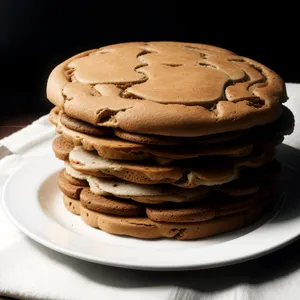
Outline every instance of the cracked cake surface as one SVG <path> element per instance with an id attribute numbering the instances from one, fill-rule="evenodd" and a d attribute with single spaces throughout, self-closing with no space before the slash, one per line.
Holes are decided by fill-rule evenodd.
<path id="1" fill-rule="evenodd" d="M 47 87 L 47 93 L 49 100 L 71 117 L 84 121 L 97 126 L 117 128 L 126 132 L 134 133 L 186 137 L 200 136 L 247 128 L 272 122 L 280 116 L 282 110 L 281 105 L 287 98 L 284 82 L 276 73 L 254 60 L 237 55 L 227 50 L 207 45 L 172 42 L 145 42 L 113 45 L 84 52 L 69 59 L 57 66 L 50 74 Z"/>
<path id="2" fill-rule="evenodd" d="M 74 56 L 58 65 L 49 76 L 47 87 L 47 97 L 55 106 L 49 114 L 49 120 L 54 124 L 59 135 L 53 141 L 52 147 L 56 157 L 64 161 L 65 167 L 58 175 L 58 186 L 63 194 L 63 202 L 67 210 L 80 216 L 85 223 L 108 233 L 146 239 L 169 238 L 184 240 L 203 238 L 238 229 L 256 221 L 276 204 L 280 193 L 280 164 L 276 159 L 276 146 L 283 142 L 284 136 L 292 133 L 295 121 L 292 112 L 282 104 L 287 100 L 285 84 L 277 74 L 262 64 L 224 49 L 209 45 L 177 42 L 135 42 L 107 46 L 87 51 Z"/>

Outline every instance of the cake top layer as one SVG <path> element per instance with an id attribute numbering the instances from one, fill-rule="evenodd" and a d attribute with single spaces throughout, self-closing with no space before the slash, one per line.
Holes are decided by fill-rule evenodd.
<path id="1" fill-rule="evenodd" d="M 172 42 L 155 42 L 145 43 L 139 42 L 113 45 L 81 53 L 65 61 L 53 70 L 48 80 L 47 93 L 49 100 L 64 110 L 66 114 L 74 118 L 99 126 L 118 128 L 128 132 L 172 136 L 200 136 L 246 128 L 271 122 L 281 115 L 281 103 L 287 99 L 284 83 L 279 76 L 268 68 L 250 59 L 239 56 L 230 51 L 209 45 Z"/>

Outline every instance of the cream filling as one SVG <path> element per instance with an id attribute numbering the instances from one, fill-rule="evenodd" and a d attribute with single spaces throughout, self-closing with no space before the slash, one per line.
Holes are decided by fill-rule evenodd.
<path id="1" fill-rule="evenodd" d="M 96 153 L 92 153 L 94 152 L 84 150 L 81 146 L 77 146 L 70 152 L 69 157 L 70 162 L 84 166 L 84 169 L 91 170 L 95 170 L 108 171 L 109 173 L 109 170 L 119 171 L 123 170 L 121 164 L 112 160 L 102 158 Z M 127 163 L 121 163 L 124 165 Z"/>
<path id="2" fill-rule="evenodd" d="M 69 159 L 71 163 L 85 170 L 100 171 L 108 174 L 112 174 L 116 171 L 122 171 L 127 165 L 132 166 L 132 161 L 131 163 L 125 162 L 120 162 L 102 158 L 96 153 L 89 151 L 84 150 L 81 146 L 77 146 L 69 153 Z M 238 172 L 237 167 L 233 173 L 221 178 L 217 178 L 212 180 L 203 179 L 199 173 L 199 171 L 195 172 L 191 170 L 188 175 L 187 179 L 189 184 L 193 184 L 196 186 L 204 185 L 207 186 L 211 186 L 226 183 L 238 178 Z M 149 179 L 154 180 L 158 180 L 169 179 L 168 172 L 164 175 L 159 178 L 157 171 L 154 175 L 155 178 L 151 178 L 151 173 L 144 173 Z M 160 166 L 160 168 L 164 169 L 164 166 Z"/>
<path id="3" fill-rule="evenodd" d="M 80 171 L 73 169 L 69 162 L 65 163 L 66 172 L 71 176 L 75 178 L 88 181 L 91 191 L 96 194 L 103 195 L 111 195 L 116 196 L 122 198 L 131 198 L 144 197 L 151 200 L 151 196 L 156 199 L 153 199 L 154 202 L 158 200 L 163 201 L 181 202 L 186 201 L 190 201 L 195 200 L 205 194 L 208 191 L 205 188 L 185 189 L 173 187 L 172 186 L 162 187 L 158 185 L 145 185 L 128 182 L 121 180 L 102 179 L 94 176 L 84 174 Z"/>
<path id="4" fill-rule="evenodd" d="M 218 178 L 215 180 L 209 180 L 201 178 L 198 174 L 192 171 L 188 174 L 187 179 L 188 177 L 188 183 L 193 185 L 194 186 L 198 186 L 202 185 L 209 186 L 213 186 L 228 183 L 238 178 L 239 177 L 239 173 L 237 168 L 235 168 L 233 173 L 223 178 Z"/>
<path id="5" fill-rule="evenodd" d="M 77 179 L 83 180 L 87 180 L 90 176 L 82 173 L 83 172 L 78 171 L 71 167 L 70 163 L 69 162 L 65 162 L 65 168 L 67 173 L 71 176 Z"/>

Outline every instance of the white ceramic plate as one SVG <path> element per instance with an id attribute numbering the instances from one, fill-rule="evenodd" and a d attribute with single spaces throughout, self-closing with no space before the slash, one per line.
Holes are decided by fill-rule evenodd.
<path id="1" fill-rule="evenodd" d="M 114 236 L 88 226 L 79 217 L 72 214 L 65 209 L 62 199 L 62 195 L 56 184 L 58 173 L 63 167 L 63 163 L 52 156 L 45 156 L 31 161 L 12 175 L 6 184 L 3 193 L 3 206 L 8 216 L 18 228 L 31 238 L 47 247 L 62 253 L 81 259 L 98 263 L 128 268 L 154 270 L 171 270 L 208 268 L 231 264 L 255 258 L 275 250 L 296 239 L 300 234 L 300 202 L 297 196 L 297 185 L 292 183 L 300 182 L 298 175 L 290 169 L 284 167 L 284 187 L 287 191 L 284 197 L 282 197 L 274 211 L 253 225 L 237 231 L 198 241 L 180 241 L 163 239 L 150 241 L 124 237 Z"/>

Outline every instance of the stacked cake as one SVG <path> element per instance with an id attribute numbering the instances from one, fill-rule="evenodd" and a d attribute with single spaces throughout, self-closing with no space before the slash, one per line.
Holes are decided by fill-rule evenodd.
<path id="1" fill-rule="evenodd" d="M 274 188 L 280 169 L 275 157 L 275 148 L 293 128 L 293 114 L 281 104 L 287 99 L 284 83 L 277 74 L 257 62 L 220 48 L 199 44 L 168 42 L 118 44 L 89 51 L 77 55 L 57 66 L 52 72 L 48 80 L 47 93 L 49 100 L 55 105 L 50 114 L 50 119 L 60 135 L 53 141 L 53 149 L 57 158 L 65 161 L 65 168 L 59 175 L 58 184 L 63 194 L 65 207 L 72 213 L 80 215 L 84 222 L 109 233 L 144 238 L 158 238 L 197 239 L 237 229 L 257 220 L 276 203 L 278 192 Z"/>

